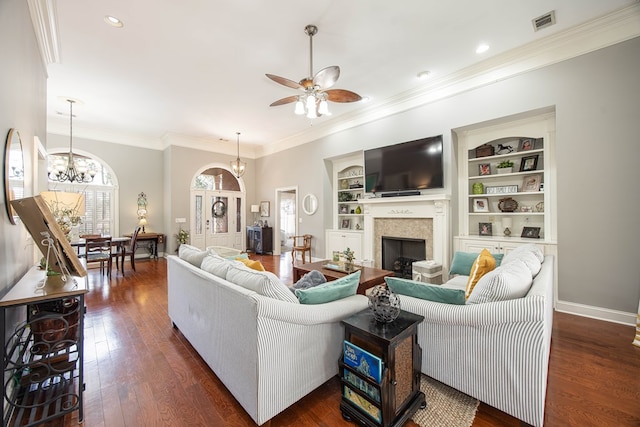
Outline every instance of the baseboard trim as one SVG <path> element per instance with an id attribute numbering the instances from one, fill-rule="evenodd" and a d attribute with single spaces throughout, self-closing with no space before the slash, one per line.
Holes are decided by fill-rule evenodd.
<path id="1" fill-rule="evenodd" d="M 614 310 L 598 307 L 563 301 L 558 301 L 556 305 L 556 311 L 567 313 L 600 320 L 632 326 L 636 326 L 637 313 L 630 313 Z"/>

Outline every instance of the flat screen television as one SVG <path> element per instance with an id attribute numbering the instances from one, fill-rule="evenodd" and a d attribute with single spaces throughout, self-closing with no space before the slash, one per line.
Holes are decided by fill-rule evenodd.
<path id="1" fill-rule="evenodd" d="M 395 193 L 443 188 L 443 142 L 442 135 L 434 136 L 364 151 L 365 192 L 383 194 L 388 192 Z"/>

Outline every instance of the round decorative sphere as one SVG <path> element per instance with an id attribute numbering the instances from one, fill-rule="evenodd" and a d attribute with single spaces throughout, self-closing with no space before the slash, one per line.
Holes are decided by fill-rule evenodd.
<path id="1" fill-rule="evenodd" d="M 395 320 L 400 315 L 400 301 L 397 295 L 390 290 L 385 283 L 381 285 L 378 285 L 373 288 L 369 296 L 369 305 L 376 321 L 384 323 L 389 323 Z"/>

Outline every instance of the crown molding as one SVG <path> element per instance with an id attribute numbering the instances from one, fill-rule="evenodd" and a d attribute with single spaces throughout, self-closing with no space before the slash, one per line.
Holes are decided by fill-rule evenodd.
<path id="1" fill-rule="evenodd" d="M 202 138 L 174 133 L 167 133 L 162 138 L 162 148 L 163 150 L 171 146 L 176 146 L 229 155 L 236 157 L 238 153 L 237 141 L 225 141 L 207 138 Z M 256 159 L 256 146 L 244 143 L 240 143 L 240 158 Z"/>
<path id="2" fill-rule="evenodd" d="M 60 46 L 58 34 L 58 30 L 56 8 L 56 0 L 27 0 L 33 27 L 42 59 L 46 69 L 50 63 L 60 63 Z"/>
<path id="3" fill-rule="evenodd" d="M 636 3 L 601 17 L 487 59 L 457 72 L 432 81 L 421 87 L 395 96 L 352 114 L 348 114 L 316 126 L 311 129 L 261 147 L 258 156 L 264 156 L 298 146 L 337 132 L 381 119 L 385 117 L 441 100 L 455 95 L 582 55 L 640 36 L 640 4 Z"/>

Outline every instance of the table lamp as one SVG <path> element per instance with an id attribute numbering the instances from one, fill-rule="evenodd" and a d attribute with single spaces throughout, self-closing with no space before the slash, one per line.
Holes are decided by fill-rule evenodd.
<path id="1" fill-rule="evenodd" d="M 510 228 L 513 226 L 512 222 L 512 218 L 508 218 L 506 217 L 502 219 L 502 224 L 504 228 L 504 236 L 506 237 L 510 237 L 511 233 L 511 232 Z"/>
<path id="2" fill-rule="evenodd" d="M 251 205 L 251 212 L 253 213 L 254 221 L 254 225 L 256 225 L 257 221 L 257 212 L 258 214 L 260 210 L 260 206 L 258 205 Z"/>
<path id="3" fill-rule="evenodd" d="M 139 219 L 139 223 L 138 225 L 142 227 L 142 233 L 145 233 L 145 227 L 148 223 L 146 218 L 144 217 L 143 217 Z"/>

